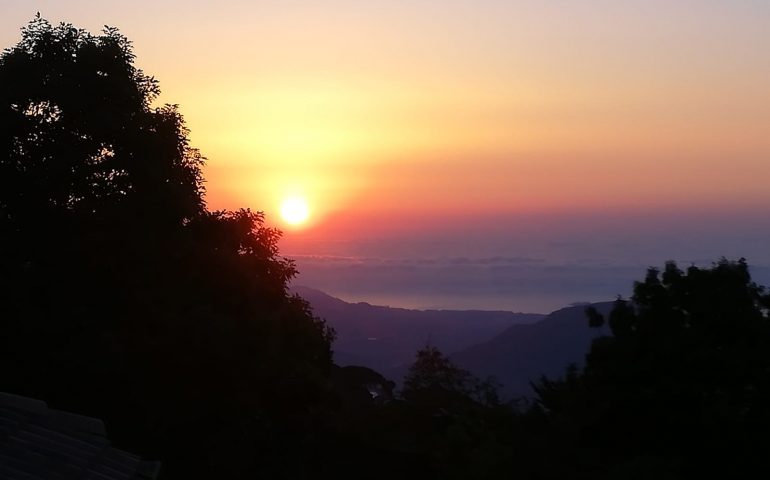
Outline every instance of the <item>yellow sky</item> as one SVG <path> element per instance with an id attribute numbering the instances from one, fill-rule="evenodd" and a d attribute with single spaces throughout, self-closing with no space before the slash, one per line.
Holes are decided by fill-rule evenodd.
<path id="1" fill-rule="evenodd" d="M 376 1 L 282 2 L 146 1 L 10 1 L 0 6 L 3 46 L 17 42 L 19 30 L 38 10 L 51 21 L 66 20 L 93 31 L 103 24 L 116 25 L 134 42 L 138 66 L 160 79 L 164 102 L 178 103 L 192 131 L 192 143 L 210 159 L 205 174 L 211 208 L 252 207 L 274 219 L 285 196 L 306 196 L 315 223 L 336 212 L 437 215 L 609 208 L 707 208 L 712 205 L 754 206 L 770 202 L 770 3 L 761 1 L 638 1 Z"/>

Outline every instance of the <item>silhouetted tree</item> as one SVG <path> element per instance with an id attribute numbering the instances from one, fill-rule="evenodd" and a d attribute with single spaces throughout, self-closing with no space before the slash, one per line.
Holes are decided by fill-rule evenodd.
<path id="1" fill-rule="evenodd" d="M 468 371 L 457 366 L 437 348 L 428 345 L 417 352 L 415 361 L 410 367 L 407 375 L 404 380 L 402 395 L 408 401 L 423 403 L 432 403 L 443 406 L 443 402 L 464 401 L 473 401 L 488 405 L 495 405 L 499 402 L 494 379 L 481 380 L 475 377 Z"/>
<path id="2" fill-rule="evenodd" d="M 249 211 L 211 212 L 204 207 L 200 152 L 189 146 L 186 127 L 175 105 L 153 106 L 159 92 L 158 83 L 135 67 L 130 42 L 111 27 L 96 36 L 66 24 L 53 26 L 38 16 L 22 32 L 22 42 L 0 54 L 0 348 L 0 389 L 49 400 L 52 405 L 105 418 L 113 438 L 135 452 L 162 460 L 168 478 L 251 478 L 258 472 L 280 477 L 301 476 L 302 458 L 313 455 L 309 438 L 330 383 L 332 333 L 303 300 L 287 294 L 287 282 L 296 272 L 292 262 L 278 256 L 278 231 L 263 225 L 263 214 Z"/>
<path id="3" fill-rule="evenodd" d="M 409 426 L 409 435 L 417 440 L 417 448 L 428 460 L 435 477 L 465 479 L 497 478 L 500 473 L 506 473 L 502 467 L 507 464 L 510 455 L 512 426 L 515 419 L 513 410 L 508 406 L 499 402 L 496 382 L 491 378 L 483 381 L 453 363 L 451 359 L 433 346 L 427 346 L 417 352 L 416 357 L 405 378 L 402 393 L 403 403 L 394 405 L 401 414 L 401 424 Z"/>
<path id="4" fill-rule="evenodd" d="M 54 27 L 38 16 L 22 32 L 22 41 L 15 47 L 4 52 L 0 61 L 0 100 L 2 106 L 0 140 L 3 156 L 0 173 L 0 204 L 3 220 L 20 229 L 41 224 L 40 219 L 79 216 L 79 220 L 111 224 L 140 221 L 145 229 L 158 223 L 177 224 L 201 213 L 203 206 L 200 168 L 202 159 L 198 151 L 189 147 L 184 123 L 175 106 L 151 107 L 159 92 L 157 81 L 134 67 L 130 42 L 113 28 L 108 28 L 99 37 L 65 24 Z"/>
<path id="5" fill-rule="evenodd" d="M 766 434 L 770 426 L 770 299 L 764 289 L 752 282 L 746 260 L 731 262 L 723 259 L 707 270 L 693 266 L 682 272 L 673 262 L 667 263 L 664 270 L 650 269 L 644 281 L 636 283 L 631 302 L 618 301 L 607 319 L 613 335 L 595 339 L 582 371 L 573 370 L 561 381 L 543 381 L 538 386 L 539 401 L 550 420 L 553 435 L 573 438 L 576 452 L 583 448 L 583 458 L 574 459 L 588 475 L 600 474 L 623 478 L 694 478 L 709 475 L 744 476 L 753 471 L 768 471 L 764 460 L 770 444 Z M 595 311 L 589 311 L 592 325 L 601 325 L 605 319 Z M 581 471 L 572 463 L 572 471 Z"/>

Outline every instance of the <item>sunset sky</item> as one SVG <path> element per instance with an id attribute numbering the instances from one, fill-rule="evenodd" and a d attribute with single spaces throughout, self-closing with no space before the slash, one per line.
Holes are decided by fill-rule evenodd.
<path id="1" fill-rule="evenodd" d="M 489 0 L 399 1 L 135 1 L 129 2 L 4 0 L 0 8 L 0 44 L 10 47 L 19 40 L 19 29 L 39 11 L 52 22 L 66 21 L 95 32 L 104 24 L 116 26 L 134 42 L 138 66 L 161 81 L 162 102 L 179 104 L 191 130 L 191 140 L 209 159 L 205 172 L 209 207 L 264 209 L 270 221 L 286 229 L 287 243 L 304 235 L 325 239 L 366 228 L 380 235 L 421 235 L 428 229 L 441 230 L 462 221 L 487 227 L 513 221 L 526 231 L 528 219 L 588 215 L 606 226 L 627 215 L 643 218 L 665 213 L 669 226 L 714 213 L 751 219 L 770 213 L 770 1 L 495 1 Z M 309 221 L 299 229 L 280 222 L 280 204 L 289 196 L 307 200 Z"/>

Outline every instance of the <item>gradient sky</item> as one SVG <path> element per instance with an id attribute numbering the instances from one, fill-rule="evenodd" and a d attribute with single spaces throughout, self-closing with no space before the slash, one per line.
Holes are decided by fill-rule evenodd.
<path id="1" fill-rule="evenodd" d="M 206 155 L 207 202 L 212 209 L 246 207 L 267 212 L 268 220 L 285 228 L 284 251 L 290 254 L 409 257 L 510 254 L 549 258 L 596 259 L 599 249 L 619 263 L 621 258 L 658 264 L 667 258 L 712 258 L 726 253 L 768 261 L 770 200 L 770 1 L 620 1 L 495 1 L 491 0 L 273 1 L 136 0 L 129 2 L 3 0 L 0 6 L 0 45 L 11 46 L 19 40 L 19 29 L 39 11 L 52 22 L 66 21 L 95 32 L 105 24 L 116 26 L 134 42 L 138 66 L 161 81 L 162 102 L 179 104 L 192 132 L 191 142 Z M 277 210 L 290 194 L 308 198 L 312 220 L 301 230 L 281 224 Z"/>
<path id="2" fill-rule="evenodd" d="M 282 198 L 293 192 L 307 197 L 319 228 L 331 213 L 445 216 L 582 209 L 750 207 L 770 203 L 770 2 L 762 1 L 413 1 L 135 1 L 129 2 L 4 0 L 0 7 L 1 43 L 9 47 L 19 39 L 19 30 L 38 10 L 52 22 L 67 21 L 96 32 L 103 23 L 116 26 L 134 42 L 139 66 L 160 80 L 164 102 L 179 103 L 192 131 L 192 141 L 210 160 L 206 170 L 209 205 L 214 208 L 248 206 L 274 214 Z"/>

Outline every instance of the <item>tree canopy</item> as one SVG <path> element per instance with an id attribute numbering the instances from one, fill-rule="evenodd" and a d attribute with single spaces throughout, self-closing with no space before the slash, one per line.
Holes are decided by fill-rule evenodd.
<path id="1" fill-rule="evenodd" d="M 403 397 L 410 401 L 438 407 L 448 407 L 459 404 L 476 403 L 487 405 L 497 405 L 499 401 L 494 379 L 481 380 L 477 378 L 468 371 L 459 367 L 435 347 L 428 345 L 416 353 L 416 360 L 410 367 L 407 375 L 404 380 Z"/>
<path id="2" fill-rule="evenodd" d="M 210 211 L 205 207 L 201 154 L 191 146 L 182 116 L 175 105 L 153 106 L 160 91 L 156 80 L 135 67 L 131 43 L 113 27 L 96 36 L 67 24 L 53 25 L 38 16 L 22 32 L 21 42 L 0 54 L 0 290 L 3 296 L 0 320 L 0 389 L 47 400 L 52 406 L 104 418 L 114 438 L 129 450 L 164 461 L 166 476 L 185 478 L 236 478 L 274 469 L 290 471 L 302 449 L 303 429 L 329 386 L 332 331 L 311 312 L 306 302 L 288 293 L 287 282 L 297 273 L 293 263 L 278 254 L 279 231 L 265 226 L 263 214 L 249 211 Z M 233 456 L 238 449 L 254 451 L 254 455 Z"/>
<path id="3" fill-rule="evenodd" d="M 0 63 L 0 101 L 2 105 L 0 143 L 3 153 L 0 174 L 0 202 L 4 219 L 20 226 L 39 222 L 39 216 L 87 215 L 90 221 L 104 223 L 129 222 L 139 219 L 145 227 L 155 222 L 180 222 L 201 213 L 203 209 L 201 166 L 203 160 L 198 151 L 190 147 L 182 116 L 174 105 L 152 106 L 160 91 L 156 80 L 136 68 L 130 42 L 114 28 L 106 28 L 102 35 L 95 36 L 69 25 L 52 26 L 38 15 L 22 32 L 22 42 L 3 53 Z"/>
<path id="4" fill-rule="evenodd" d="M 659 477 L 690 478 L 718 473 L 724 475 L 746 474 L 763 465 L 765 453 L 770 444 L 765 435 L 770 426 L 770 316 L 770 297 L 765 289 L 752 282 L 747 263 L 742 259 L 734 263 L 723 259 L 710 268 L 690 267 L 683 271 L 672 261 L 661 271 L 651 268 L 642 282 L 636 282 L 632 301 L 618 301 L 607 318 L 613 335 L 595 339 L 582 371 L 572 369 L 562 381 L 542 381 L 538 386 L 539 401 L 560 434 L 569 435 L 586 451 L 601 452 L 601 458 L 585 455 L 580 461 L 593 474 L 629 475 L 635 471 Z M 588 310 L 591 323 L 597 327 L 606 320 L 596 312 Z"/>

